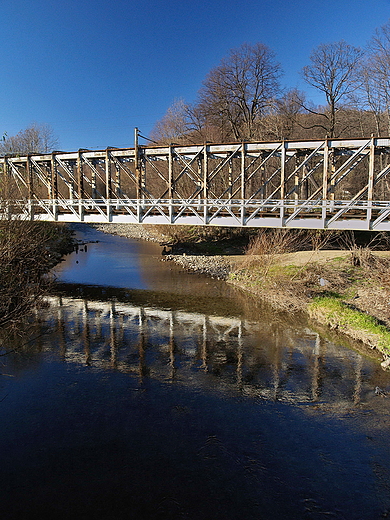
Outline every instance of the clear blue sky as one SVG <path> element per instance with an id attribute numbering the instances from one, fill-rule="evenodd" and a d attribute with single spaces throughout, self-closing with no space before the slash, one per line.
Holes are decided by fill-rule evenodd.
<path id="1" fill-rule="evenodd" d="M 308 63 L 311 50 L 320 44 L 343 40 L 354 46 L 364 46 L 376 29 L 390 19 L 390 0 L 165 0 L 0 0 L 0 21 L 1 62 L 0 83 L 0 134 L 14 135 L 34 122 L 50 124 L 59 140 L 59 149 L 68 151 L 84 148 L 126 147 L 133 146 L 134 127 L 138 126 L 143 135 L 148 135 L 156 121 L 160 119 L 175 99 L 182 98 L 188 102 L 194 101 L 205 76 L 229 51 L 245 42 L 251 43 L 262 42 L 274 51 L 284 71 L 283 85 L 307 91 L 314 103 L 323 103 L 321 97 L 307 89 L 298 72 Z"/>

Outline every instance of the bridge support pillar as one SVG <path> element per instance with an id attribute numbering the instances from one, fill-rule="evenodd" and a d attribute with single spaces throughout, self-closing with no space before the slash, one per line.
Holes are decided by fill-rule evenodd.
<path id="1" fill-rule="evenodd" d="M 137 200 L 137 223 L 141 224 L 142 222 L 142 200 L 138 199 Z"/>
<path id="2" fill-rule="evenodd" d="M 79 205 L 79 218 L 82 223 L 84 220 L 84 206 L 82 202 L 80 200 Z"/>
<path id="3" fill-rule="evenodd" d="M 107 200 L 106 212 L 107 220 L 108 222 L 112 222 L 112 208 L 111 201 L 109 200 Z"/>
<path id="4" fill-rule="evenodd" d="M 33 221 L 34 219 L 34 207 L 33 202 L 30 197 L 27 201 L 27 207 L 28 217 L 30 221 Z"/>

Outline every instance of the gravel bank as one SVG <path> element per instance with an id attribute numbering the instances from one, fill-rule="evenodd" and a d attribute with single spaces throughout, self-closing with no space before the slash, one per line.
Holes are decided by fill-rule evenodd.
<path id="1" fill-rule="evenodd" d="M 162 242 L 165 238 L 163 234 L 159 234 L 158 232 L 150 230 L 143 225 L 137 224 L 94 224 L 90 226 L 99 231 L 109 234 L 121 236 L 128 238 L 140 240 L 144 240 L 156 242 Z"/>
<path id="2" fill-rule="evenodd" d="M 184 269 L 188 271 L 192 271 L 207 275 L 217 279 L 226 280 L 232 270 L 234 263 L 228 259 L 230 257 L 216 256 L 209 256 L 187 255 L 186 254 L 180 255 L 169 255 L 164 255 L 163 260 L 168 261 L 172 261 L 179 265 Z"/>

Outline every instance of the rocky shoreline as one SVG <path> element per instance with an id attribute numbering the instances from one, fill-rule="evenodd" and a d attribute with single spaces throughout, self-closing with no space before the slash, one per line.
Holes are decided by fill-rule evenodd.
<path id="1" fill-rule="evenodd" d="M 151 241 L 159 243 L 164 240 L 164 235 L 156 233 L 155 231 L 151 231 L 146 227 L 142 225 L 136 224 L 91 224 L 90 226 L 99 231 L 109 234 L 121 236 L 132 239 L 140 240 L 144 240 Z"/>
<path id="2" fill-rule="evenodd" d="M 168 261 L 172 261 L 187 271 L 193 271 L 201 274 L 205 274 L 213 278 L 221 280 L 227 280 L 233 268 L 234 264 L 229 259 L 229 257 L 220 256 L 192 255 L 186 255 L 185 253 L 181 255 L 173 255 L 169 254 L 164 256 L 163 260 Z"/>

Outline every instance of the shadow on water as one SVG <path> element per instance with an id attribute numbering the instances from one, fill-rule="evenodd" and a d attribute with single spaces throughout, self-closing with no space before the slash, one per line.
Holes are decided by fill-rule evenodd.
<path id="1" fill-rule="evenodd" d="M 139 272 L 127 276 L 122 262 L 121 275 L 129 287 L 111 287 L 106 277 L 99 286 L 91 274 L 91 285 L 79 285 L 69 271 L 31 323 L 29 344 L 20 334 L 13 342 L 25 342 L 18 351 L 2 358 L 1 400 L 2 433 L 0 440 L 2 459 L 0 469 L 3 518 L 196 519 L 378 519 L 390 514 L 388 427 L 388 399 L 374 392 L 377 386 L 387 393 L 390 389 L 389 377 L 378 365 L 355 352 L 314 333 L 303 318 L 278 315 L 219 282 L 174 271 L 175 282 L 169 283 L 169 268 L 165 263 L 157 274 L 158 255 L 137 250 Z"/>

